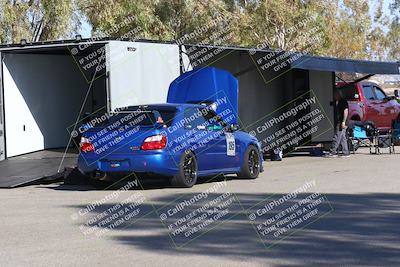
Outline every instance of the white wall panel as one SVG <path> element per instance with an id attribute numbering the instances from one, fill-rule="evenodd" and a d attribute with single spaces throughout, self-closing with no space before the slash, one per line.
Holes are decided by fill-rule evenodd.
<path id="1" fill-rule="evenodd" d="M 2 79 L 3 81 L 2 72 L 3 74 L 2 68 L 3 64 L 2 63 L 2 53 L 0 53 L 0 161 L 5 159 L 5 141 L 4 136 L 5 138 L 4 131 L 4 110 L 3 91 L 3 84 Z"/>
<path id="2" fill-rule="evenodd" d="M 4 97 L 7 101 L 5 105 L 5 114 L 7 138 L 7 156 L 9 157 L 30 152 L 44 149 L 44 137 L 35 119 L 17 85 L 10 73 L 9 69 L 4 64 L 3 68 L 4 72 Z"/>
<path id="3" fill-rule="evenodd" d="M 111 41 L 106 46 L 107 70 L 109 74 L 109 90 L 111 105 L 111 110 L 121 107 L 136 105 L 160 103 L 165 103 L 167 96 L 169 85 L 174 79 L 180 75 L 179 49 L 178 45 L 167 44 L 147 43 L 125 42 Z"/>
<path id="4" fill-rule="evenodd" d="M 44 149 L 66 147 L 69 138 L 67 127 L 74 123 L 79 113 L 88 85 L 78 67 L 71 56 L 63 55 L 23 54 L 6 54 L 4 62 L 4 89 L 6 138 L 7 156 L 9 157 Z"/>

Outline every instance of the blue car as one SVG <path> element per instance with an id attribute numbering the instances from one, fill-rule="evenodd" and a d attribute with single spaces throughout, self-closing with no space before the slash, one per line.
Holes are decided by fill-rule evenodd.
<path id="1" fill-rule="evenodd" d="M 196 182 L 198 177 L 222 174 L 236 174 L 240 177 L 254 179 L 263 171 L 261 147 L 256 138 L 238 129 L 237 125 L 229 123 L 229 112 L 225 112 L 223 116 L 217 113 L 213 103 L 192 104 L 188 103 L 179 104 L 168 103 L 143 106 L 131 106 L 109 115 L 98 118 L 91 123 L 81 126 L 83 133 L 80 144 L 81 152 L 78 159 L 78 168 L 84 174 L 99 179 L 115 174 L 136 173 L 150 173 L 169 177 L 172 185 L 180 187 L 192 187 Z"/>

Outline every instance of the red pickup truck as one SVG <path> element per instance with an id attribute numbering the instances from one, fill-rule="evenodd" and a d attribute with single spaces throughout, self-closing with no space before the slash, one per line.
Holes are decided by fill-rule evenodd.
<path id="1" fill-rule="evenodd" d="M 370 124 L 379 129 L 391 128 L 394 120 L 400 120 L 400 105 L 394 97 L 388 97 L 382 89 L 377 84 L 370 82 L 361 82 L 354 84 L 348 84 L 341 82 L 336 84 L 336 86 L 342 93 L 343 98 L 347 100 L 349 105 L 349 122 L 360 122 Z"/>

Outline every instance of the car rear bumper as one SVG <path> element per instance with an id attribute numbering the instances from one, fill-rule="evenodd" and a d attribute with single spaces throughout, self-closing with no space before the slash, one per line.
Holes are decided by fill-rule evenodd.
<path id="1" fill-rule="evenodd" d="M 172 156 L 166 153 L 151 153 L 147 154 L 126 155 L 122 154 L 116 155 L 109 155 L 102 158 L 95 155 L 81 154 L 78 158 L 78 168 L 82 173 L 87 174 L 93 173 L 98 171 L 107 173 L 118 172 L 141 172 L 145 173 L 149 172 L 158 174 L 171 176 L 176 174 L 178 171 L 178 166 L 179 162 Z"/>

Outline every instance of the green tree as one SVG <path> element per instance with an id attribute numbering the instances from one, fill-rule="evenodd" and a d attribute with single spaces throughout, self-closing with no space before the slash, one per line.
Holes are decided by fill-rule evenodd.
<path id="1" fill-rule="evenodd" d="M 81 0 L 78 4 L 83 15 L 85 15 L 92 26 L 94 35 L 100 36 L 106 33 L 112 37 L 121 37 L 133 29 L 140 29 L 142 38 L 162 40 L 177 40 L 184 36 L 193 32 L 205 25 L 210 25 L 218 15 L 229 16 L 230 12 L 226 11 L 224 1 L 216 0 L 206 0 L 202 1 L 190 0 L 149 0 L 141 1 L 119 0 L 112 0 L 107 2 L 96 0 Z M 200 42 L 208 37 L 214 32 L 211 30 L 196 34 L 195 38 L 191 38 L 191 42 Z"/>
<path id="2" fill-rule="evenodd" d="M 391 2 L 390 8 L 393 18 L 390 24 L 389 29 L 387 36 L 388 55 L 389 59 L 395 60 L 398 61 L 400 60 L 400 10 L 400 0 L 394 0 L 392 4 Z"/>
<path id="3" fill-rule="evenodd" d="M 376 1 L 374 13 L 370 11 L 370 7 L 368 1 L 362 0 L 345 0 L 337 6 L 337 11 L 331 14 L 329 19 L 325 21 L 328 41 L 328 44 L 322 54 L 325 55 L 346 58 L 362 59 L 381 58 L 385 55 L 385 35 L 382 29 L 388 19 L 383 14 L 383 0 Z"/>
<path id="4" fill-rule="evenodd" d="M 306 49 L 310 52 L 318 51 L 319 47 L 309 47 L 314 37 L 322 38 L 321 43 L 325 43 L 324 29 L 323 27 L 321 13 L 324 9 L 326 5 L 324 1 L 306 1 L 299 0 L 287 1 L 283 0 L 269 1 L 264 0 L 260 1 L 245 1 L 240 4 L 241 16 L 241 25 L 242 29 L 238 33 L 241 37 L 240 43 L 247 46 L 260 46 L 260 42 L 272 48 L 277 48 L 285 50 L 294 50 L 301 51 Z"/>
<path id="5" fill-rule="evenodd" d="M 300 51 L 313 54 L 349 58 L 364 59 L 368 58 L 381 59 L 385 57 L 398 58 L 400 53 L 399 42 L 400 0 L 392 0 L 392 20 L 383 14 L 383 0 L 377 0 L 370 6 L 371 1 L 365 0 L 251 0 L 145 0 L 141 1 L 119 0 L 0 0 L 0 42 L 18 42 L 23 38 L 34 41 L 58 39 L 66 37 L 75 32 L 81 20 L 86 19 L 93 27 L 92 35 L 102 37 L 135 37 L 160 40 L 176 40 L 188 43 L 205 43 L 225 45 L 234 45 L 263 48 L 268 47 L 285 50 Z"/>
<path id="6" fill-rule="evenodd" d="M 139 1 L 117 0 L 104 1 L 94 0 L 78 0 L 78 7 L 83 16 L 86 16 L 88 21 L 92 25 L 92 36 L 102 36 L 106 33 L 111 37 L 119 37 L 127 33 L 134 28 L 141 28 L 144 34 L 142 38 L 155 38 L 160 30 L 161 24 L 160 26 L 157 19 L 154 15 L 154 2 L 156 1 L 150 0 Z"/>
<path id="7" fill-rule="evenodd" d="M 0 0 L 0 40 L 2 43 L 7 42 L 18 42 L 22 39 L 26 39 L 29 41 L 53 40 L 67 37 L 79 26 L 78 18 L 75 14 L 74 3 L 72 0 L 65 0 L 61 1 L 55 0 Z"/>

